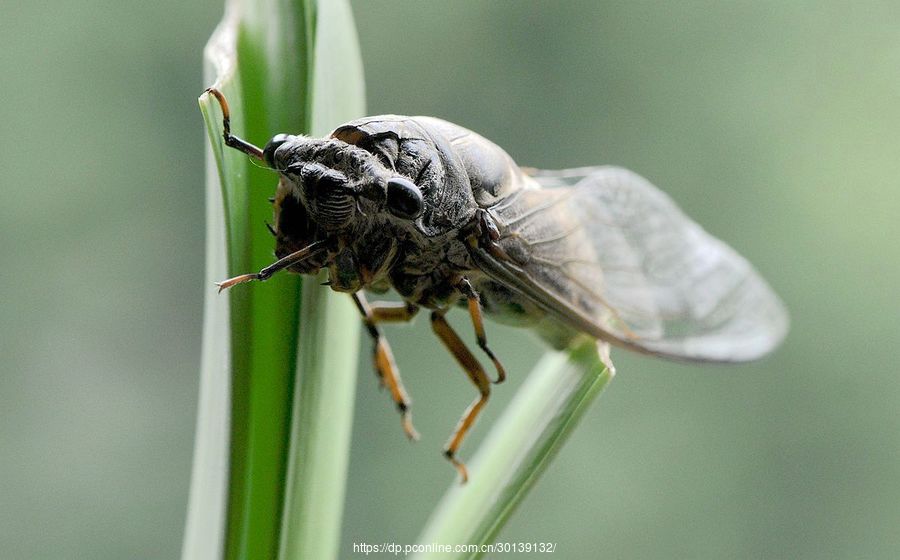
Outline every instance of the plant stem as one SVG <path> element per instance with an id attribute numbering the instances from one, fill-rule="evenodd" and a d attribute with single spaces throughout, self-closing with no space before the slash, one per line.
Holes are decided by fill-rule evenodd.
<path id="1" fill-rule="evenodd" d="M 440 544 L 489 544 L 558 451 L 590 403 L 611 381 L 615 371 L 608 365 L 605 345 L 592 341 L 586 341 L 569 351 L 549 353 L 539 362 L 482 444 L 470 463 L 470 482 L 450 488 L 432 515 L 419 539 L 419 545 Z M 482 552 L 451 554 L 436 552 L 421 552 L 413 557 L 418 560 L 437 558 L 478 558 Z"/>
<path id="2" fill-rule="evenodd" d="M 304 309 L 300 309 L 301 284 L 298 278 L 280 273 L 267 282 L 230 289 L 227 295 L 216 295 L 212 281 L 260 269 L 272 261 L 272 240 L 263 224 L 272 214 L 266 198 L 278 179 L 273 172 L 248 163 L 247 156 L 223 147 L 221 132 L 222 118 L 218 105 L 206 95 L 200 101 L 210 140 L 207 188 L 208 211 L 207 264 L 208 293 L 206 299 L 200 397 L 191 497 L 182 556 L 184 560 L 252 560 L 269 557 L 328 559 L 336 554 L 349 450 L 359 326 L 359 318 L 346 297 L 339 299 L 312 279 L 303 283 Z M 310 133 L 312 124 L 333 126 L 363 114 L 361 65 L 348 5 L 345 0 L 311 1 L 228 0 L 225 17 L 205 50 L 206 84 L 213 85 L 230 99 L 233 131 L 259 146 L 277 132 Z M 304 552 L 310 534 L 327 535 L 327 544 Z M 349 68 L 338 77 L 311 68 L 315 66 Z M 316 102 L 314 93 L 340 89 L 344 94 Z M 313 50 L 315 42 L 345 47 Z"/>

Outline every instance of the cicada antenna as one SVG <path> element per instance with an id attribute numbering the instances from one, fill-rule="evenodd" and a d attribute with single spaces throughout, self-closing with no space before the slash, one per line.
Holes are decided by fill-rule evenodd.
<path id="1" fill-rule="evenodd" d="M 217 99 L 221 108 L 223 116 L 223 136 L 225 145 L 238 150 L 265 163 L 263 150 L 249 142 L 231 134 L 230 127 L 230 110 L 225 96 L 217 89 L 211 87 L 205 90 Z"/>

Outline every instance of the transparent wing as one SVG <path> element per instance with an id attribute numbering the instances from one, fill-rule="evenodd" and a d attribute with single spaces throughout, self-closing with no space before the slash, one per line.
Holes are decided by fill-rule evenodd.
<path id="1" fill-rule="evenodd" d="M 509 259 L 495 257 L 483 250 L 475 250 L 475 259 L 487 274 L 512 287 L 575 329 L 632 349 L 678 359 L 731 362 L 756 359 L 772 350 L 785 335 L 788 321 L 784 307 L 772 290 L 744 258 L 689 219 L 669 197 L 633 172 L 617 167 L 595 167 L 555 172 L 534 170 L 532 188 L 525 186 L 488 209 L 502 235 L 499 242 Z"/>

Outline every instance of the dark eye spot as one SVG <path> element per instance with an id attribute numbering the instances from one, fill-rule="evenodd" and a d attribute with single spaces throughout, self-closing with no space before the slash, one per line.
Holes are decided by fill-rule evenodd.
<path id="1" fill-rule="evenodd" d="M 421 192 L 417 186 L 407 179 L 400 177 L 395 177 L 387 181 L 387 195 L 386 202 L 388 211 L 395 216 L 404 219 L 413 220 L 420 216 L 424 209 L 424 202 Z"/>
<path id="2" fill-rule="evenodd" d="M 264 159 L 271 168 L 275 169 L 274 155 L 276 150 L 282 145 L 289 140 L 289 135 L 285 134 L 278 134 L 271 139 L 266 145 L 263 151 Z"/>

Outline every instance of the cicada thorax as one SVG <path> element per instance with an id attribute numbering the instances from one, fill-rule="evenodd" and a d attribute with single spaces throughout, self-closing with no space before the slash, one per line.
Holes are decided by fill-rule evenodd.
<path id="1" fill-rule="evenodd" d="M 440 307 L 452 302 L 457 295 L 454 287 L 461 277 L 476 272 L 462 235 L 471 227 L 477 210 L 495 203 L 517 188 L 523 179 L 521 171 L 502 149 L 480 136 L 456 125 L 435 118 L 386 115 L 353 121 L 336 129 L 331 137 L 372 154 L 384 168 L 413 182 L 424 200 L 424 212 L 410 223 L 388 219 L 383 227 L 368 230 L 358 243 L 339 258 L 346 262 L 359 261 L 361 255 L 379 254 L 379 250 L 371 250 L 385 233 L 393 237 L 392 247 L 396 253 L 386 274 L 390 284 L 406 299 L 427 307 Z"/>
<path id="2" fill-rule="evenodd" d="M 432 244 L 434 239 L 462 227 L 470 221 L 477 207 L 470 178 L 465 160 L 456 149 L 453 139 L 426 118 L 386 115 L 353 121 L 334 130 L 333 137 L 359 147 L 374 155 L 385 165 L 401 176 L 409 178 L 420 190 L 425 203 L 424 213 L 415 223 L 416 228 L 423 239 L 428 238 L 427 243 Z"/>
<path id="3" fill-rule="evenodd" d="M 477 134 L 447 122 L 427 117 L 402 117 L 389 115 L 358 120 L 339 127 L 326 140 L 285 135 L 267 157 L 282 176 L 275 199 L 277 255 L 286 255 L 318 240 L 334 241 L 326 256 L 290 270 L 309 273 L 328 266 L 329 282 L 334 290 L 351 292 L 380 283 L 390 283 L 402 296 L 423 306 L 438 307 L 452 301 L 459 278 L 476 271 L 463 238 L 479 209 L 496 203 L 521 186 L 524 175 L 503 150 Z M 401 178 L 408 182 L 397 200 L 391 200 L 391 182 Z M 417 196 L 422 207 L 420 212 L 408 213 Z M 410 190 L 416 191 L 410 205 L 403 202 Z"/>

